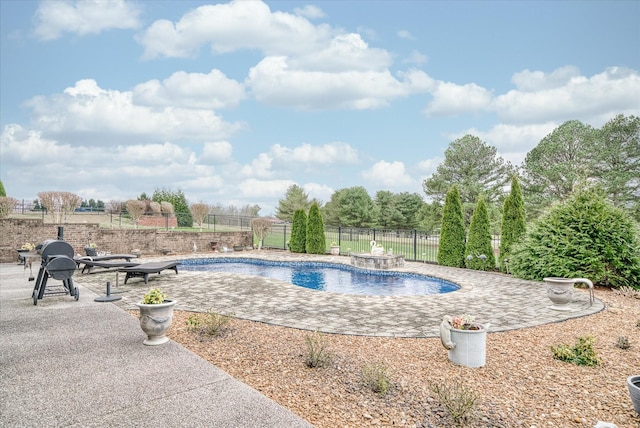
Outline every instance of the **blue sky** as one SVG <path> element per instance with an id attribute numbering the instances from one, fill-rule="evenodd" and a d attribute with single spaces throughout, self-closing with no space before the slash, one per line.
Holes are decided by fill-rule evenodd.
<path id="1" fill-rule="evenodd" d="M 500 156 L 518 166 L 537 143 L 565 121 L 576 119 L 598 128 L 617 114 L 640 115 L 640 1 L 315 1 L 244 1 L 228 2 L 182 1 L 0 1 L 0 175 L 9 196 L 30 201 L 41 191 L 71 191 L 86 199 L 125 200 L 162 188 L 183 190 L 189 202 L 261 206 L 260 215 L 271 215 L 290 185 L 297 184 L 325 203 L 336 189 L 363 185 L 373 198 L 378 190 L 422 193 L 422 182 L 435 171 L 451 141 L 470 133 L 497 148 Z"/>

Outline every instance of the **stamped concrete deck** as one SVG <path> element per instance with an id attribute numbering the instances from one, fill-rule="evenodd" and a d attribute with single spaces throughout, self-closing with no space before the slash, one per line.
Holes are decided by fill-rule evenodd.
<path id="1" fill-rule="evenodd" d="M 150 288 L 160 287 L 173 299 L 177 300 L 176 309 L 190 311 L 214 311 L 234 315 L 239 318 L 295 328 L 347 335 L 402 337 L 435 337 L 439 335 L 439 325 L 443 315 L 469 313 L 482 323 L 490 323 L 492 332 L 530 327 L 593 314 L 604 309 L 604 304 L 597 299 L 590 307 L 588 292 L 576 289 L 569 313 L 550 309 L 551 303 L 547 297 L 544 283 L 517 279 L 507 275 L 446 267 L 416 262 L 406 262 L 404 267 L 393 270 L 429 275 L 449 280 L 461 286 L 460 290 L 451 293 L 425 296 L 364 296 L 341 294 L 307 289 L 272 279 L 238 274 L 180 271 L 177 276 L 172 270 L 151 276 L 147 285 L 141 280 L 130 280 L 127 285 L 123 285 L 124 274 L 112 272 L 73 276 L 75 282 L 99 294 L 106 294 L 106 281 L 111 281 L 111 293 L 123 296 L 115 304 L 125 309 L 136 309 L 135 305 Z M 331 262 L 349 264 L 351 258 L 344 256 L 317 256 L 279 251 L 264 250 L 233 253 L 214 253 L 162 258 L 162 260 L 178 260 L 196 257 L 247 257 L 289 261 L 299 260 Z"/>

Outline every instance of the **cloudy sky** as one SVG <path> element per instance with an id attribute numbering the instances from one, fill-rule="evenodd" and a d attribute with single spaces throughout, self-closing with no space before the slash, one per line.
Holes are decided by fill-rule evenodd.
<path id="1" fill-rule="evenodd" d="M 183 190 L 189 202 L 261 206 L 260 215 L 271 215 L 290 184 L 302 185 L 310 195 L 326 203 L 336 189 L 363 185 L 373 197 L 378 190 L 422 193 L 422 181 L 434 172 L 450 142 L 470 132 L 497 148 L 502 157 L 519 165 L 528 151 L 562 122 L 575 119 L 599 127 L 617 114 L 640 115 L 640 2 L 636 1 L 318 1 L 314 2 L 245 0 L 229 2 L 181 1 L 0 1 L 0 177 L 9 196 L 32 201 L 40 191 L 72 191 L 86 199 L 125 200 L 160 188 Z"/>

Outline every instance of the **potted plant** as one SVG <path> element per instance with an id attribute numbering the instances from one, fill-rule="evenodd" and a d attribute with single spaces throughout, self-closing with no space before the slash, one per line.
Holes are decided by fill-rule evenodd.
<path id="1" fill-rule="evenodd" d="M 97 256 L 97 245 L 94 243 L 88 243 L 84 248 L 86 255 L 86 256 L 93 257 Z"/>
<path id="2" fill-rule="evenodd" d="M 453 363 L 470 367 L 481 367 L 485 365 L 486 357 L 486 335 L 490 325 L 488 324 L 483 325 L 475 322 L 472 316 L 464 314 L 456 316 L 444 316 L 440 328 L 440 332 L 442 344 L 448 351 L 448 357 Z"/>
<path id="3" fill-rule="evenodd" d="M 633 405 L 636 412 L 640 415 L 640 375 L 634 375 L 627 378 L 627 385 Z"/>
<path id="4" fill-rule="evenodd" d="M 334 240 L 331 244 L 330 249 L 330 254 L 333 255 L 339 255 L 340 253 L 340 247 Z"/>
<path id="5" fill-rule="evenodd" d="M 169 300 L 167 295 L 162 292 L 160 288 L 154 288 L 144 295 L 142 302 L 135 304 L 138 306 L 140 313 L 139 317 L 140 321 L 140 326 L 147 336 L 143 343 L 146 345 L 158 345 L 166 343 L 169 339 L 164 335 L 171 325 L 173 316 L 173 311 L 176 301 L 174 300 Z"/>

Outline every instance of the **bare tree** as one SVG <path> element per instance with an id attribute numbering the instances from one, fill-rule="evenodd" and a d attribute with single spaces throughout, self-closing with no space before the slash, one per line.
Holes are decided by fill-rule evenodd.
<path id="1" fill-rule="evenodd" d="M 207 204 L 203 203 L 195 203 L 190 206 L 190 210 L 194 220 L 199 226 L 202 232 L 202 225 L 205 219 L 209 212 L 210 208 Z"/>
<path id="2" fill-rule="evenodd" d="M 125 205 L 128 213 L 131 219 L 134 223 L 137 229 L 139 218 L 145 213 L 146 209 L 146 205 L 144 201 L 130 199 L 132 200 L 126 200 Z"/>
<path id="3" fill-rule="evenodd" d="M 264 239 L 268 234 L 271 230 L 272 224 L 272 220 L 265 218 L 253 218 L 251 221 L 252 230 L 258 239 L 258 249 L 259 251 L 262 247 Z"/>
<path id="4" fill-rule="evenodd" d="M 72 212 L 79 207 L 82 201 L 82 197 L 69 192 L 47 191 L 49 192 L 42 192 L 38 193 L 38 197 L 42 206 L 47 209 L 47 211 L 52 217 L 54 223 L 61 224 L 63 219 L 66 219 L 68 213 Z"/>
<path id="5" fill-rule="evenodd" d="M 160 202 L 161 206 L 161 210 L 163 214 L 172 214 L 174 213 L 174 209 L 173 204 L 167 201 L 164 201 Z"/>
<path id="6" fill-rule="evenodd" d="M 149 201 L 149 208 L 152 214 L 161 214 L 161 212 L 162 212 L 160 203 L 153 201 Z"/>
<path id="7" fill-rule="evenodd" d="M 111 200 L 109 203 L 111 212 L 115 214 L 122 212 L 124 205 L 125 204 L 121 201 L 117 200 Z"/>
<path id="8" fill-rule="evenodd" d="M 9 216 L 14 209 L 18 202 L 19 201 L 12 197 L 0 197 L 0 218 L 5 218 Z"/>

